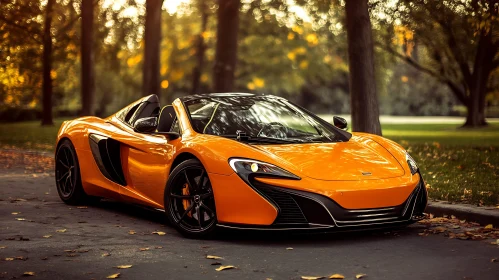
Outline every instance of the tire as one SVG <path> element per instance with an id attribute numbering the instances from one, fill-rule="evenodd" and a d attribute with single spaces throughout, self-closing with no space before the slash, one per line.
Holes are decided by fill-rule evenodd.
<path id="1" fill-rule="evenodd" d="M 200 161 L 196 159 L 189 159 L 178 165 L 171 173 L 167 182 L 164 195 L 165 212 L 172 225 L 183 235 L 188 238 L 203 239 L 211 238 L 215 235 L 217 224 L 217 219 L 213 192 L 209 178 L 207 173 Z"/>
<path id="2" fill-rule="evenodd" d="M 98 198 L 90 197 L 85 193 L 81 182 L 81 178 L 79 164 L 76 152 L 74 147 L 70 140 L 64 139 L 58 146 L 55 158 L 55 176 L 57 189 L 59 196 L 64 203 L 71 205 L 77 205 L 94 202 Z"/>

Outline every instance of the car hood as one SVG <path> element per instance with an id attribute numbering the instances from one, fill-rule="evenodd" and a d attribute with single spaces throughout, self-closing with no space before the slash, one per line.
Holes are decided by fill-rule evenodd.
<path id="1" fill-rule="evenodd" d="M 405 172 L 399 162 L 382 146 L 368 137 L 362 136 L 354 136 L 347 142 L 325 143 L 291 144 L 292 145 L 254 145 L 253 147 L 262 151 L 262 152 L 269 153 L 281 160 L 287 165 L 291 165 L 303 175 L 314 179 L 323 180 L 353 181 L 371 179 L 384 179 L 403 176 Z"/>

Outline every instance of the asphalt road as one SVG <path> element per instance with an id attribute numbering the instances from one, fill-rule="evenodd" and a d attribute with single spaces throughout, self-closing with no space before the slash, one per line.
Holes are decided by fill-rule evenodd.
<path id="1" fill-rule="evenodd" d="M 15 168 L 5 169 L 0 166 L 0 278 L 10 279 L 23 278 L 24 272 L 34 272 L 33 279 L 104 279 L 111 274 L 120 273 L 120 279 L 296 279 L 302 276 L 327 276 L 337 273 L 344 275 L 346 279 L 355 279 L 355 275 L 360 273 L 367 274 L 366 279 L 499 279 L 499 262 L 491 262 L 491 258 L 499 259 L 499 246 L 482 241 L 465 241 L 447 238 L 441 235 L 418 236 L 425 226 L 418 224 L 396 231 L 331 234 L 292 234 L 227 231 L 218 239 L 206 241 L 185 239 L 166 223 L 162 213 L 154 212 L 133 206 L 110 201 L 105 201 L 83 208 L 70 207 L 59 201 L 52 174 L 25 174 L 23 169 Z M 216 262 L 226 265 L 235 265 L 237 269 L 216 271 Z M 221 256 L 222 260 L 206 260 L 206 255 Z M 127 269 L 117 269 L 118 265 L 133 265 Z M 156 231 L 166 232 L 162 236 L 151 233 Z M 15 258 L 9 262 L 5 258 Z M 14 259 L 20 257 L 26 260 Z"/>

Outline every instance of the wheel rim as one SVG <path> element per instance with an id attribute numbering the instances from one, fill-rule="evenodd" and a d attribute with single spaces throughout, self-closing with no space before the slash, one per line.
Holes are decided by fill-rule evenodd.
<path id="1" fill-rule="evenodd" d="M 169 194 L 170 200 L 169 209 L 176 224 L 186 230 L 192 232 L 201 232 L 206 230 L 213 226 L 216 222 L 216 212 L 213 194 L 210 181 L 203 167 L 187 167 L 177 174 L 172 183 L 172 187 Z"/>
<path id="2" fill-rule="evenodd" d="M 56 157 L 56 178 L 57 186 L 59 191 L 63 197 L 69 197 L 73 192 L 75 188 L 76 181 L 75 162 L 72 152 L 69 147 L 63 146 L 59 148 Z"/>

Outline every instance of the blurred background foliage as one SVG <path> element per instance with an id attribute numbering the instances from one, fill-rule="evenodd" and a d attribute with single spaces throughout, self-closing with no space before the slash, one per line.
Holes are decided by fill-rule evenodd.
<path id="1" fill-rule="evenodd" d="M 323 114 L 348 114 L 350 109 L 346 32 L 344 25 L 344 1 L 264 0 L 243 0 L 241 5 L 238 44 L 238 55 L 235 91 L 273 94 L 288 98 L 315 112 Z M 428 25 L 422 26 L 417 17 L 425 14 L 414 14 L 400 8 L 402 4 L 413 5 L 405 0 L 395 1 L 370 1 L 374 37 L 375 41 L 376 75 L 381 114 L 396 115 L 465 115 L 466 109 L 442 79 L 417 70 L 394 53 L 402 54 L 436 73 L 442 74 L 446 71 L 459 76 L 446 56 L 436 57 L 429 43 L 442 44 L 446 33 L 428 29 Z M 95 0 L 95 90 L 94 107 L 96 115 L 107 116 L 141 96 L 144 21 L 145 9 L 144 0 Z M 35 119 L 41 112 L 42 67 L 41 63 L 44 8 L 47 0 L 2 0 L 0 6 L 0 117 L 2 121 Z M 212 72 L 215 53 L 217 0 L 172 0 L 163 2 L 161 54 L 161 102 L 170 102 L 177 97 L 193 93 L 193 69 L 197 66 L 196 49 L 198 40 L 202 36 L 205 46 L 205 61 L 200 72 L 199 92 L 209 92 L 212 87 Z M 81 0 L 56 0 L 53 8 L 54 14 L 51 31 L 53 46 L 53 108 L 56 117 L 77 115 L 81 107 L 80 94 L 80 62 Z M 490 76 L 486 100 L 486 114 L 490 117 L 499 117 L 499 71 L 497 67 Z M 457 12 L 447 19 L 463 32 L 457 38 L 467 37 L 468 26 L 485 24 L 464 12 Z M 439 59 L 451 65 L 443 70 L 438 63 Z M 475 51 L 470 47 L 461 51 L 466 54 Z M 207 19 L 204 31 L 202 22 L 203 16 Z M 497 17 L 486 22 L 499 21 Z M 494 38 L 499 37 L 495 28 Z"/>

